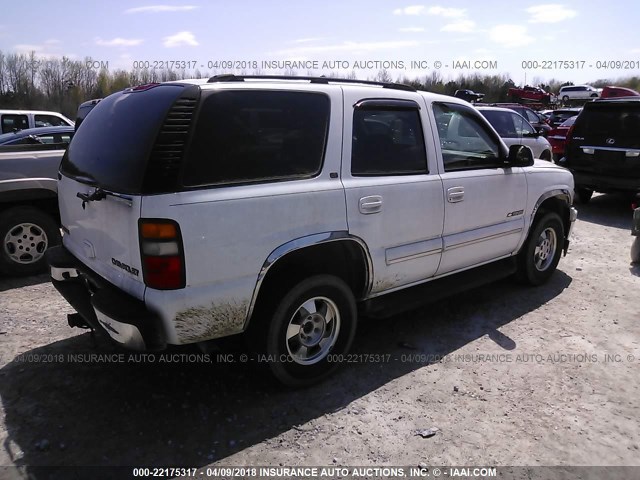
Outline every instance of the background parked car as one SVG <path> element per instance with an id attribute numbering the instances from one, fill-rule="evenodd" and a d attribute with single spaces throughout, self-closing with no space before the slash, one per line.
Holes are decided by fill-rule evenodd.
<path id="1" fill-rule="evenodd" d="M 601 95 L 597 88 L 587 85 L 575 85 L 573 86 L 567 86 L 561 87 L 558 94 L 558 98 L 562 101 L 563 104 L 567 104 L 572 101 L 577 100 L 588 100 L 597 98 Z"/>
<path id="2" fill-rule="evenodd" d="M 554 110 L 551 114 L 549 118 L 549 123 L 552 128 L 556 127 L 563 123 L 570 118 L 578 115 L 582 110 L 581 106 L 580 108 L 566 108 Z"/>
<path id="3" fill-rule="evenodd" d="M 487 119 L 503 140 L 507 146 L 518 145 L 524 145 L 530 148 L 534 157 L 549 161 L 552 161 L 551 146 L 547 140 L 537 132 L 529 122 L 519 114 L 507 108 L 493 107 L 478 107 L 478 111 Z"/>
<path id="4" fill-rule="evenodd" d="M 78 108 L 75 123 L 75 129 L 77 129 L 89 113 L 102 99 L 94 99 L 82 103 Z"/>
<path id="5" fill-rule="evenodd" d="M 43 144 L 69 144 L 74 133 L 74 127 L 66 126 L 58 127 L 45 127 L 21 130 L 12 133 L 8 133 L 0 135 L 0 145 L 7 145 L 5 146 L 16 145 Z"/>
<path id="6" fill-rule="evenodd" d="M 552 153 L 554 162 L 557 162 L 564 156 L 567 136 L 571 128 L 574 124 L 577 116 L 573 116 L 558 126 L 552 129 L 546 137 L 552 147 Z"/>
<path id="7" fill-rule="evenodd" d="M 75 124 L 71 120 L 59 113 L 50 111 L 10 110 L 0 110 L 0 133 L 9 133 L 18 130 L 41 127 L 60 126 L 72 126 Z"/>
<path id="8" fill-rule="evenodd" d="M 620 192 L 632 194 L 640 193 L 640 97 L 627 98 L 621 99 L 612 99 L 588 103 L 577 118 L 568 138 L 565 158 L 561 164 L 571 170 L 574 176 L 576 193 L 579 200 L 584 203 L 589 201 L 594 190 L 603 193 Z"/>
<path id="9" fill-rule="evenodd" d="M 481 101 L 484 96 L 484 93 L 478 93 L 468 89 L 460 89 L 455 92 L 454 96 L 461 99 L 471 102 Z"/>
<path id="10" fill-rule="evenodd" d="M 546 117 L 528 107 L 519 104 L 503 103 L 495 103 L 487 106 L 492 106 L 506 108 L 514 111 L 523 116 L 537 131 L 546 136 L 551 129 L 549 125 Z"/>

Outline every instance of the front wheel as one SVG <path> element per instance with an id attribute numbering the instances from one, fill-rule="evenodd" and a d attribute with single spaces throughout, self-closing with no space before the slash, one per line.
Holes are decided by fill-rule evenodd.
<path id="1" fill-rule="evenodd" d="M 518 257 L 518 276 L 522 281 L 531 285 L 540 285 L 546 282 L 555 270 L 560 259 L 564 242 L 564 228 L 560 216 L 554 212 L 550 212 L 543 215 L 536 221 Z"/>
<path id="2" fill-rule="evenodd" d="M 357 312 L 354 296 L 347 284 L 337 277 L 330 275 L 317 275 L 304 280 L 285 294 L 276 307 L 267 330 L 266 341 L 266 350 L 269 366 L 276 379 L 287 386 L 300 387 L 316 383 L 332 373 L 340 364 L 340 356 L 348 352 L 355 335 L 357 320 Z"/>

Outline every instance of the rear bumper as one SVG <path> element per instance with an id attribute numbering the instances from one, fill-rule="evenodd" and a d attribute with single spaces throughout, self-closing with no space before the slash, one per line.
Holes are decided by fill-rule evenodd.
<path id="1" fill-rule="evenodd" d="M 575 186 L 578 188 L 585 188 L 596 191 L 605 193 L 622 192 L 640 192 L 640 178 L 628 177 L 616 177 L 605 175 L 577 171 L 570 169 L 574 177 Z"/>
<path id="2" fill-rule="evenodd" d="M 46 257 L 50 270 L 52 284 L 75 310 L 80 314 L 89 326 L 98 331 L 104 332 L 116 343 L 126 348 L 134 350 L 160 350 L 166 347 L 166 341 L 163 333 L 159 316 L 148 309 L 144 303 L 118 289 L 80 262 L 62 245 L 47 250 Z"/>

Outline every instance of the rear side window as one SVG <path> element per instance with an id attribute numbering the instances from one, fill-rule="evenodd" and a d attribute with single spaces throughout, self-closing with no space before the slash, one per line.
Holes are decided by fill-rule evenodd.
<path id="1" fill-rule="evenodd" d="M 424 140 L 419 115 L 417 108 L 412 110 L 372 109 L 356 109 L 354 113 L 351 174 L 355 176 L 376 176 L 422 174 L 427 173 L 427 165 Z"/>
<path id="2" fill-rule="evenodd" d="M 317 175 L 321 169 L 328 129 L 330 105 L 329 99 L 324 94 L 307 92 L 261 91 L 218 91 L 203 99 L 183 174 L 183 185 L 190 186 L 248 183 L 267 181 L 308 178 Z"/>
<path id="3" fill-rule="evenodd" d="M 6 114 L 2 115 L 1 122 L 2 133 L 7 133 L 12 132 L 16 130 L 29 129 L 28 119 L 26 115 L 12 114 Z"/>

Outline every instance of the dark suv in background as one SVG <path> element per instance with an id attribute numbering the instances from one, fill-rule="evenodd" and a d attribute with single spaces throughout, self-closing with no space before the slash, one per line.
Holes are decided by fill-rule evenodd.
<path id="1" fill-rule="evenodd" d="M 574 176 L 576 192 L 579 200 L 584 203 L 589 201 L 594 191 L 605 193 L 621 192 L 636 193 L 640 192 L 640 97 L 634 98 L 614 99 L 588 103 L 577 118 L 568 140 L 565 160 L 559 164 L 570 169 Z"/>

